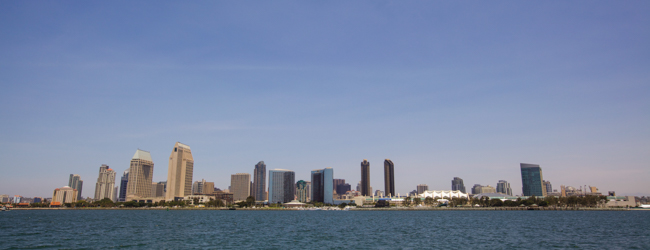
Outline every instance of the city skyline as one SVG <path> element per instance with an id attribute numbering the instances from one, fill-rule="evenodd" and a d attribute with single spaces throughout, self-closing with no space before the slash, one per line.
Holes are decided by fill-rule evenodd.
<path id="1" fill-rule="evenodd" d="M 650 129 L 650 72 L 650 29 L 650 3 L 640 1 L 627 3 L 574 1 L 557 4 L 537 2 L 495 3 L 411 2 L 404 3 L 358 1 L 323 4 L 314 2 L 274 3 L 207 2 L 195 5 L 168 3 L 152 9 L 149 3 L 133 3 L 128 9 L 114 2 L 92 2 L 81 4 L 9 2 L 0 11 L 0 27 L 6 35 L 0 38 L 0 115 L 0 137 L 5 148 L 0 151 L 0 194 L 48 197 L 54 188 L 63 187 L 70 173 L 80 175 L 85 182 L 95 182 L 98 165 L 107 164 L 119 174 L 128 169 L 134 148 L 148 149 L 157 167 L 152 181 L 166 181 L 170 144 L 179 141 L 192 146 L 195 180 L 206 179 L 225 189 L 232 173 L 250 173 L 253 165 L 263 159 L 269 168 L 292 169 L 298 179 L 308 180 L 312 169 L 336 168 L 335 178 L 346 179 L 354 188 L 360 179 L 359 163 L 363 158 L 371 162 L 369 183 L 376 189 L 385 189 L 381 163 L 387 157 L 396 163 L 395 192 L 403 195 L 414 189 L 416 184 L 427 184 L 430 190 L 448 190 L 453 176 L 462 178 L 468 190 L 476 183 L 495 186 L 500 179 L 508 182 L 515 195 L 523 189 L 518 164 L 529 161 L 544 167 L 544 177 L 556 187 L 589 185 L 627 195 L 649 195 Z M 84 197 L 93 197 L 95 183 L 86 183 L 80 191 Z M 168 117 L 170 113 L 183 115 L 181 119 Z"/>

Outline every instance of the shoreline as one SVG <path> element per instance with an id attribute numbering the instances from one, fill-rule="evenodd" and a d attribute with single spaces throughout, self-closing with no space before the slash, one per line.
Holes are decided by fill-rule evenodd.
<path id="1" fill-rule="evenodd" d="M 354 208 L 347 210 L 331 210 L 325 209 L 316 211 L 650 211 L 650 209 L 634 208 L 593 208 L 577 207 L 573 208 L 559 207 L 537 207 L 533 208 L 527 207 L 465 207 L 447 208 L 431 207 L 405 208 Z M 168 211 L 175 210 L 207 210 L 218 210 L 229 211 L 229 208 L 161 208 L 157 207 L 135 208 L 121 208 L 84 207 L 80 208 L 13 208 L 8 211 L 31 210 L 114 210 L 164 210 Z M 234 211 L 240 210 L 245 211 L 312 211 L 307 209 L 277 208 L 238 208 Z"/>

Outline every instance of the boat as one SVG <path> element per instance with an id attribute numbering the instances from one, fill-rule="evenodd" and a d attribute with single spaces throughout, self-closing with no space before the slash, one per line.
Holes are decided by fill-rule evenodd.
<path id="1" fill-rule="evenodd" d="M 641 208 L 646 209 L 650 209 L 650 204 L 642 204 L 638 207 Z"/>

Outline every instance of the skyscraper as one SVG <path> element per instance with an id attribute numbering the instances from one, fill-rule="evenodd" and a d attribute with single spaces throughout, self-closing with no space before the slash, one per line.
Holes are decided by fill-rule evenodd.
<path id="1" fill-rule="evenodd" d="M 547 194 L 553 192 L 552 187 L 552 185 L 550 181 L 548 181 L 544 180 L 543 183 L 546 190 L 546 192 Z"/>
<path id="2" fill-rule="evenodd" d="M 246 173 L 239 173 L 231 175 L 231 185 L 230 192 L 233 193 L 233 201 L 241 201 L 246 200 L 247 197 L 250 196 L 250 174 Z"/>
<path id="3" fill-rule="evenodd" d="M 128 169 L 123 172 L 123 175 L 120 180 L 120 187 L 118 201 L 121 202 L 125 202 L 126 200 L 126 196 L 128 181 L 129 169 Z"/>
<path id="4" fill-rule="evenodd" d="M 333 187 L 337 194 L 341 194 L 338 191 L 338 186 L 340 185 L 344 185 L 345 183 L 345 179 L 333 179 Z"/>
<path id="5" fill-rule="evenodd" d="M 364 159 L 361 164 L 361 195 L 366 196 L 370 196 L 372 195 L 372 191 L 370 185 L 370 165 L 367 159 Z"/>
<path id="6" fill-rule="evenodd" d="M 418 194 L 421 194 L 428 190 L 428 185 L 424 184 L 419 184 L 416 189 Z"/>
<path id="7" fill-rule="evenodd" d="M 193 173 L 193 157 L 189 146 L 176 141 L 176 143 L 170 155 L 169 162 L 167 184 L 166 200 L 173 200 L 177 197 L 184 197 L 191 194 Z"/>
<path id="8" fill-rule="evenodd" d="M 266 183 L 266 166 L 264 162 L 265 161 L 260 161 L 255 165 L 254 174 L 253 186 L 252 195 L 255 199 L 257 201 L 264 201 L 265 199 Z"/>
<path id="9" fill-rule="evenodd" d="M 98 179 L 97 179 L 94 198 L 96 200 L 101 200 L 105 198 L 109 198 L 110 200 L 114 199 L 113 195 L 114 191 L 115 181 L 116 172 L 107 165 L 103 164 L 104 165 L 100 166 Z"/>
<path id="10" fill-rule="evenodd" d="M 460 191 L 463 193 L 467 193 L 465 187 L 464 182 L 463 184 L 463 179 L 462 179 L 458 177 L 454 177 L 454 178 L 452 181 L 452 191 Z"/>
<path id="11" fill-rule="evenodd" d="M 333 204 L 333 169 L 331 168 L 312 170 L 311 174 L 312 192 L 312 201 L 321 202 L 328 204 Z"/>
<path id="12" fill-rule="evenodd" d="M 543 185 L 543 179 L 542 170 L 539 165 L 522 163 L 520 165 L 522 180 L 522 188 L 524 196 L 546 196 L 546 189 Z"/>
<path id="13" fill-rule="evenodd" d="M 384 169 L 385 193 L 384 191 L 385 196 L 393 196 L 397 193 L 395 193 L 394 174 L 394 166 L 393 162 L 389 159 L 385 159 L 384 164 Z"/>
<path id="14" fill-rule="evenodd" d="M 502 193 L 507 195 L 512 196 L 512 190 L 509 183 L 507 181 L 503 180 L 499 180 L 496 187 L 496 191 L 499 193 Z"/>
<path id="15" fill-rule="evenodd" d="M 304 203 L 309 202 L 308 197 L 309 197 L 308 193 L 308 189 L 307 182 L 303 181 L 305 180 L 301 180 L 297 182 L 296 187 L 296 192 L 297 200 Z"/>
<path id="16" fill-rule="evenodd" d="M 152 181 L 154 166 L 151 156 L 149 152 L 138 149 L 134 155 L 130 163 L 126 197 L 126 201 L 130 201 L 134 199 L 151 197 L 151 193 L 152 189 L 151 185 Z"/>
<path id="17" fill-rule="evenodd" d="M 164 183 L 160 182 L 156 183 L 157 182 L 153 182 L 152 185 L 152 193 L 151 197 L 165 197 L 164 188 Z"/>
<path id="18" fill-rule="evenodd" d="M 76 200 L 81 200 L 83 184 L 83 182 L 80 178 L 80 175 L 74 174 L 70 174 L 69 183 L 68 187 L 69 187 L 76 190 L 77 191 L 76 193 L 77 195 Z"/>
<path id="19" fill-rule="evenodd" d="M 294 199 L 295 189 L 295 172 L 289 170 L 283 169 L 274 169 L 269 171 L 269 184 L 268 199 L 269 203 L 284 203 L 289 202 Z"/>

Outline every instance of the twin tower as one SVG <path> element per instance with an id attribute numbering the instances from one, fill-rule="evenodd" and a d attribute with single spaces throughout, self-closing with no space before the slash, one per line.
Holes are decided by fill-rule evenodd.
<path id="1" fill-rule="evenodd" d="M 395 191 L 394 176 L 394 166 L 393 162 L 389 159 L 385 159 L 384 164 L 384 182 L 385 186 L 384 195 L 388 197 L 396 195 Z M 371 190 L 370 181 L 370 164 L 368 160 L 364 159 L 361 163 L 361 195 L 366 196 L 372 196 L 373 190 Z"/>
<path id="2" fill-rule="evenodd" d="M 169 157 L 168 174 L 165 200 L 173 200 L 177 197 L 183 197 L 191 194 L 193 171 L 193 158 L 190 147 L 177 141 Z M 150 152 L 145 151 L 138 149 L 132 159 L 130 164 L 126 196 L 128 200 L 137 200 L 154 196 L 151 191 L 154 164 L 152 160 Z"/>

